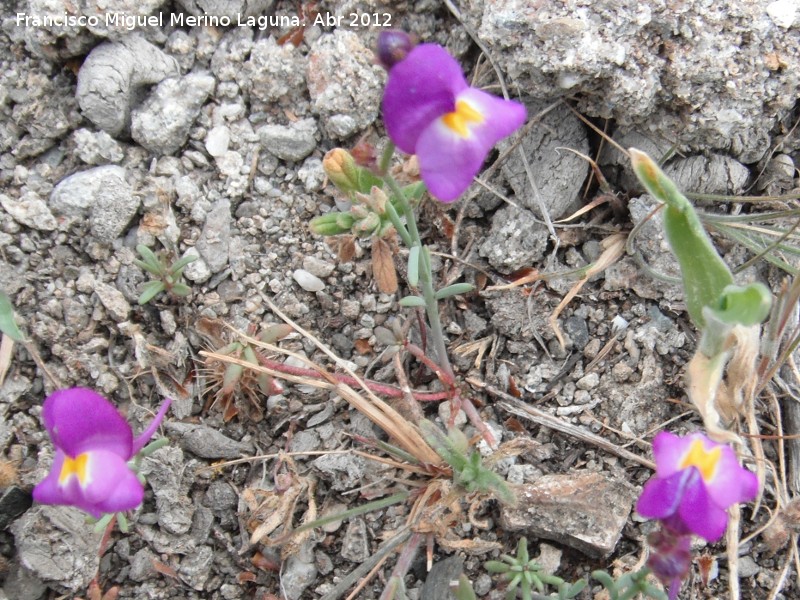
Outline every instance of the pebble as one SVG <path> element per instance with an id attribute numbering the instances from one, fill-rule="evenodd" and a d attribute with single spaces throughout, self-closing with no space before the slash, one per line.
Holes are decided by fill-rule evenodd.
<path id="1" fill-rule="evenodd" d="M 771 20 L 777 25 L 784 29 L 790 29 L 797 20 L 800 13 L 800 1 L 796 0 L 777 0 L 766 6 L 766 11 Z"/>
<path id="2" fill-rule="evenodd" d="M 132 308 L 123 295 L 119 290 L 112 286 L 102 282 L 95 281 L 94 290 L 103 305 L 106 309 L 113 320 L 117 322 L 122 322 L 127 320 Z"/>
<path id="3" fill-rule="evenodd" d="M 325 287 L 325 283 L 318 277 L 304 269 L 297 269 L 292 274 L 293 278 L 298 284 L 303 289 L 310 292 L 317 292 L 322 291 Z"/>
<path id="4" fill-rule="evenodd" d="M 91 165 L 100 165 L 112 163 L 119 163 L 124 157 L 124 152 L 120 144 L 104 131 L 93 132 L 86 128 L 82 128 L 75 131 L 72 136 L 75 146 L 75 152 L 79 159 L 85 163 Z"/>
<path id="5" fill-rule="evenodd" d="M 230 139 L 230 130 L 225 126 L 218 126 L 211 129 L 206 135 L 205 146 L 208 153 L 214 157 L 222 157 L 228 150 Z"/>
<path id="6" fill-rule="evenodd" d="M 212 207 L 207 215 L 203 230 L 196 244 L 196 248 L 199 253 L 212 273 L 221 272 L 228 262 L 231 233 L 231 202 L 226 198 L 220 198 Z"/>
<path id="7" fill-rule="evenodd" d="M 297 553 L 291 556 L 285 561 L 281 575 L 281 588 L 288 600 L 299 600 L 304 597 L 305 590 L 315 581 L 317 574 L 313 553 L 310 543 L 305 543 Z"/>
<path id="8" fill-rule="evenodd" d="M 209 95 L 213 92 L 216 82 L 214 77 L 204 72 L 193 72 L 181 78 L 170 78 L 162 81 L 140 107 L 133 109 L 131 117 L 131 135 L 135 141 L 148 150 L 155 153 L 165 155 L 173 154 L 186 143 L 190 129 Z"/>
<path id="9" fill-rule="evenodd" d="M 183 580 L 196 590 L 203 590 L 205 585 L 212 573 L 211 568 L 214 561 L 214 553 L 211 547 L 203 545 L 197 548 L 195 552 L 189 554 L 182 559 L 178 570 Z"/>
<path id="10" fill-rule="evenodd" d="M 324 278 L 331 275 L 335 268 L 335 264 L 321 259 L 315 256 L 306 256 L 303 260 L 303 269 L 315 276 L 320 278 Z"/>
<path id="11" fill-rule="evenodd" d="M 0 206 L 15 220 L 21 224 L 31 228 L 43 231 L 51 231 L 56 229 L 58 225 L 57 221 L 44 201 L 36 194 L 32 192 L 27 192 L 16 200 L 4 194 L 0 194 Z"/>
<path id="12" fill-rule="evenodd" d="M 197 283 L 201 283 L 206 281 L 212 277 L 212 272 L 204 260 L 200 256 L 196 248 L 192 247 L 187 249 L 183 256 L 195 256 L 199 258 L 187 265 L 183 272 L 184 277 L 188 280 Z"/>
<path id="13" fill-rule="evenodd" d="M 156 507 L 159 526 L 171 534 L 180 535 L 187 533 L 191 529 L 194 512 L 194 505 L 187 495 L 189 486 L 188 476 L 192 472 L 187 466 L 183 451 L 175 446 L 166 446 L 154 452 L 142 462 L 141 472 L 145 477 L 156 498 Z"/>
<path id="14" fill-rule="evenodd" d="M 165 429 L 178 437 L 178 443 L 186 450 L 202 458 L 217 459 L 233 459 L 252 452 L 254 447 L 249 443 L 232 440 L 221 433 L 216 429 L 204 425 L 174 422 L 168 422 Z"/>
<path id="15" fill-rule="evenodd" d="M 576 387 L 580 390 L 584 390 L 588 391 L 594 388 L 599 384 L 600 378 L 598 372 L 592 372 L 579 379 L 576 383 Z"/>
<path id="16" fill-rule="evenodd" d="M 362 518 L 354 518 L 349 522 L 342 541 L 341 556 L 350 561 L 359 564 L 365 561 L 370 555 L 369 543 L 366 524 Z"/>
<path id="17" fill-rule="evenodd" d="M 122 235 L 139 208 L 141 200 L 126 180 L 126 170 L 120 166 L 108 165 L 96 167 L 70 175 L 57 184 L 50 195 L 49 203 L 54 215 L 66 217 L 71 222 L 89 217 L 90 228 L 93 235 L 103 242 L 109 243 Z"/>
<path id="18" fill-rule="evenodd" d="M 289 125 L 266 125 L 258 129 L 258 134 L 262 145 L 267 151 L 283 160 L 295 162 L 303 159 L 313 152 L 317 144 L 316 140 L 317 128 L 315 120 L 311 118 L 307 118 L 295 122 Z"/>

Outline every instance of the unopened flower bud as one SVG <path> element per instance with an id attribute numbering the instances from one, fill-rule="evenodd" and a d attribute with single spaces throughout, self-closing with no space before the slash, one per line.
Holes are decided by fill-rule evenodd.
<path id="1" fill-rule="evenodd" d="M 370 194 L 365 201 L 365 203 L 370 209 L 379 215 L 383 216 L 386 211 L 386 203 L 388 202 L 388 198 L 384 191 L 376 186 L 372 186 Z"/>
<path id="2" fill-rule="evenodd" d="M 342 213 L 332 212 L 312 219 L 310 223 L 310 229 L 315 235 L 332 236 L 349 232 L 354 220 L 352 216 L 346 213 Z"/>
<path id="3" fill-rule="evenodd" d="M 400 30 L 388 30 L 380 33 L 378 37 L 376 52 L 378 60 L 383 67 L 389 70 L 396 64 L 404 59 L 416 44 L 409 34 Z"/>
<path id="4" fill-rule="evenodd" d="M 352 156 L 346 150 L 339 148 L 335 148 L 326 153 L 322 162 L 324 170 L 329 179 L 342 191 L 346 193 L 350 193 L 357 190 L 359 185 L 358 168 Z"/>

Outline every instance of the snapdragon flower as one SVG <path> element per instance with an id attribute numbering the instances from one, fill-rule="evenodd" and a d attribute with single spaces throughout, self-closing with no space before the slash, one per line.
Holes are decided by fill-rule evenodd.
<path id="1" fill-rule="evenodd" d="M 145 491 L 136 473 L 129 467 L 128 461 L 141 451 L 156 431 L 171 403 L 169 399 L 163 402 L 156 416 L 144 432 L 136 438 L 127 422 L 110 402 L 92 390 L 81 388 L 71 388 L 54 392 L 45 401 L 43 407 L 43 420 L 55 447 L 55 456 L 50 472 L 33 490 L 33 497 L 38 503 L 74 506 L 99 519 L 103 514 L 130 510 L 140 505 Z"/>
<path id="2" fill-rule="evenodd" d="M 526 109 L 522 104 L 496 97 L 469 86 L 456 60 L 442 47 L 432 44 L 421 44 L 410 51 L 405 58 L 391 66 L 382 104 L 384 121 L 388 134 L 396 146 L 405 153 L 417 155 L 422 179 L 433 196 L 444 202 L 454 201 L 468 188 L 493 146 L 500 140 L 516 131 L 526 120 Z"/>
<path id="3" fill-rule="evenodd" d="M 758 481 L 756 475 L 739 465 L 736 455 L 730 447 L 714 442 L 701 433 L 695 433 L 682 438 L 668 432 L 661 432 L 653 440 L 653 450 L 656 463 L 656 475 L 646 483 L 637 504 L 636 511 L 642 516 L 661 520 L 665 528 L 679 535 L 693 533 L 712 542 L 720 539 L 727 526 L 727 510 L 731 505 L 752 500 L 758 494 Z"/>

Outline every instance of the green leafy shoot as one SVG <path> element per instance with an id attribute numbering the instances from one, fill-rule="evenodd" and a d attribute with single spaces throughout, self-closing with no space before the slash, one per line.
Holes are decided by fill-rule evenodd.
<path id="1" fill-rule="evenodd" d="M 519 588 L 522 600 L 528 600 L 544 597 L 548 586 L 555 587 L 556 593 L 545 596 L 565 600 L 576 597 L 586 586 L 587 582 L 581 579 L 573 584 L 570 584 L 561 578 L 543 571 L 541 566 L 529 557 L 526 537 L 522 537 L 518 544 L 516 556 L 502 555 L 500 561 L 489 561 L 483 564 L 488 572 L 502 575 L 508 583 L 506 595 L 506 600 L 514 600 L 517 596 L 517 588 Z M 534 589 L 538 592 L 534 595 Z"/>
<path id="2" fill-rule="evenodd" d="M 624 574 L 616 582 L 606 571 L 598 570 L 593 572 L 592 577 L 600 582 L 607 589 L 610 600 L 630 600 L 642 596 L 656 600 L 668 600 L 667 594 L 662 590 L 647 581 L 650 571 L 647 567 L 637 572 Z"/>
<path id="3" fill-rule="evenodd" d="M 146 304 L 164 291 L 178 297 L 185 297 L 191 294 L 191 288 L 182 281 L 183 271 L 187 265 L 196 260 L 197 256 L 186 256 L 169 265 L 163 256 L 158 256 L 146 246 L 139 244 L 136 248 L 142 260 L 134 259 L 134 263 L 155 278 L 144 285 L 137 302 L 141 305 Z"/>
<path id="4" fill-rule="evenodd" d="M 8 296 L 4 293 L 0 291 L 0 332 L 8 336 L 15 341 L 20 342 L 24 340 L 24 336 L 16 324 L 14 308 Z"/>
<path id="5" fill-rule="evenodd" d="M 648 155 L 631 147 L 630 152 L 632 166 L 640 181 L 651 195 L 666 204 L 663 214 L 664 229 L 668 242 L 680 265 L 687 309 L 691 318 L 701 330 L 706 323 L 702 308 L 716 306 L 725 288 L 734 283 L 731 271 L 719 255 L 704 228 L 698 214 L 691 203 Z"/>
<path id="6" fill-rule="evenodd" d="M 482 464 L 480 452 L 476 450 L 470 451 L 467 438 L 459 429 L 451 428 L 446 436 L 434 423 L 424 419 L 420 424 L 421 431 L 425 439 L 430 445 L 453 469 L 453 482 L 468 492 L 484 492 L 493 494 L 504 503 L 512 505 L 516 503 L 516 497 L 503 479 L 497 474 L 486 467 Z"/>

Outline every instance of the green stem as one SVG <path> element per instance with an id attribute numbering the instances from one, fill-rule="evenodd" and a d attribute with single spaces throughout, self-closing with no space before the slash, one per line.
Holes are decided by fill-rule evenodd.
<path id="1" fill-rule="evenodd" d="M 433 277 L 429 250 L 422 244 L 413 209 L 405 195 L 395 180 L 388 173 L 384 178 L 392 193 L 396 198 L 405 218 L 409 236 L 408 242 L 404 239 L 409 247 L 418 246 L 422 249 L 419 254 L 420 260 L 419 278 L 422 290 L 433 343 L 439 364 L 444 372 L 452 379 L 454 376 L 447 352 L 439 312 L 438 304 L 433 286 Z"/>

